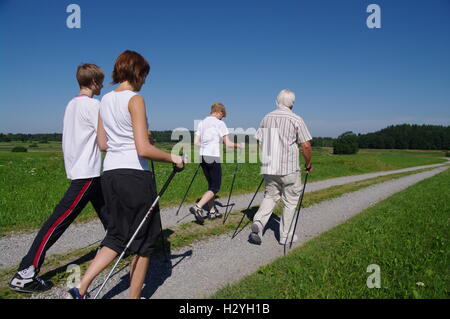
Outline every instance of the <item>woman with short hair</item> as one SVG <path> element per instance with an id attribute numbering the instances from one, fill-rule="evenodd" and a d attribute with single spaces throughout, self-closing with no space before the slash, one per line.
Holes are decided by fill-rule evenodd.
<path id="1" fill-rule="evenodd" d="M 150 144 L 148 136 L 148 128 L 144 98 L 138 94 L 150 70 L 149 64 L 139 53 L 132 51 L 124 51 L 116 60 L 112 76 L 114 84 L 119 84 L 117 88 L 105 95 L 101 101 L 98 134 L 100 148 L 107 151 L 103 167 L 102 185 L 106 203 L 106 207 L 110 216 L 107 235 L 101 244 L 101 248 L 94 260 L 89 267 L 78 288 L 73 288 L 66 293 L 65 297 L 69 299 L 81 299 L 86 298 L 88 288 L 97 275 L 105 269 L 124 249 L 157 196 L 152 181 L 148 166 L 148 159 L 175 164 L 181 170 L 184 166 L 182 158 L 162 151 Z M 131 299 L 139 299 L 148 268 L 150 257 L 155 249 L 157 240 L 160 233 L 160 220 L 159 207 L 156 206 L 150 217 L 138 233 L 126 253 L 135 255 L 132 261 L 130 276 L 130 291 L 129 295 Z"/>

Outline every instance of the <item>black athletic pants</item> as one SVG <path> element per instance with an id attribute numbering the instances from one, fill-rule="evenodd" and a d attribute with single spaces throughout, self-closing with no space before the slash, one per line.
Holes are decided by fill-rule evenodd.
<path id="1" fill-rule="evenodd" d="M 201 166 L 208 183 L 208 190 L 212 191 L 215 194 L 219 192 L 221 186 L 221 182 L 222 174 L 221 167 L 220 158 L 216 157 L 202 156 Z"/>
<path id="2" fill-rule="evenodd" d="M 22 260 L 19 267 L 19 271 L 28 268 L 29 266 L 34 265 L 36 273 L 39 272 L 41 266 L 45 258 L 46 253 L 51 246 L 56 242 L 89 202 L 91 202 L 99 217 L 106 231 L 107 228 L 108 217 L 101 187 L 100 177 L 74 180 L 73 179 L 63 198 L 55 208 L 52 214 L 43 225 L 35 238 L 33 243 L 27 254 Z"/>

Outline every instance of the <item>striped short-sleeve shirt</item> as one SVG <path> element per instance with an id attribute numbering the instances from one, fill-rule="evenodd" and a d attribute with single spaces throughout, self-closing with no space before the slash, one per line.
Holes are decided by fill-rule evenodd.
<path id="1" fill-rule="evenodd" d="M 264 117 L 254 137 L 261 143 L 261 159 L 262 163 L 261 170 L 261 174 L 272 175 L 277 175 L 284 176 L 300 170 L 299 161 L 299 149 L 298 144 L 313 140 L 302 118 L 292 112 L 292 110 L 286 107 L 280 107 Z"/>

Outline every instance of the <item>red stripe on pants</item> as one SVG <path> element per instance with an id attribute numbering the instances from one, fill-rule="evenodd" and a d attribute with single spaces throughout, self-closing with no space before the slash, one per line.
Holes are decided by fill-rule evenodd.
<path id="1" fill-rule="evenodd" d="M 67 218 L 76 206 L 84 194 L 85 192 L 92 182 L 92 180 L 88 180 L 84 185 L 79 193 L 76 197 L 74 201 L 68 209 L 55 221 L 43 238 L 43 239 L 38 249 L 35 257 L 33 261 L 33 266 L 34 264 L 35 269 L 37 269 L 39 260 L 42 254 L 42 252 L 49 239 L 53 233 L 56 228 Z"/>

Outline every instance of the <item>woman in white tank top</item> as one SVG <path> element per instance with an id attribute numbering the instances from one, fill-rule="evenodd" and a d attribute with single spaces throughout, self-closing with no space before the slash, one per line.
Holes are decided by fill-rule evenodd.
<path id="1" fill-rule="evenodd" d="M 180 170 L 185 166 L 180 156 L 172 155 L 158 149 L 149 143 L 145 103 L 143 98 L 137 93 L 141 88 L 150 69 L 148 62 L 138 53 L 131 51 L 125 51 L 116 60 L 113 73 L 113 83 L 119 83 L 118 87 L 104 96 L 101 102 L 98 131 L 98 142 L 101 150 L 107 151 L 104 163 L 104 173 L 102 177 L 102 186 L 106 204 L 111 220 L 107 235 L 101 245 L 101 249 L 89 267 L 75 295 L 84 298 L 89 286 L 97 275 L 107 267 L 124 248 L 139 224 L 156 196 L 156 192 L 152 188 L 151 176 L 148 170 L 148 159 L 175 164 Z M 135 239 L 128 252 L 136 255 L 133 259 L 130 274 L 130 298 L 139 299 L 148 268 L 150 256 L 155 248 L 157 239 L 160 233 L 160 222 L 159 209 L 156 209 L 139 234 Z"/>

